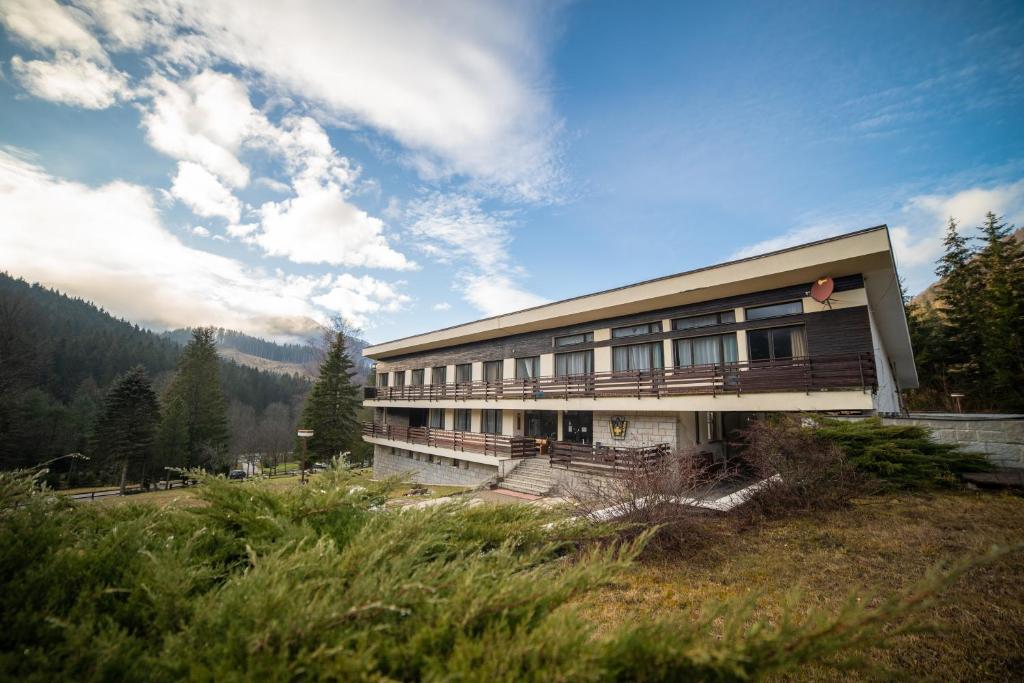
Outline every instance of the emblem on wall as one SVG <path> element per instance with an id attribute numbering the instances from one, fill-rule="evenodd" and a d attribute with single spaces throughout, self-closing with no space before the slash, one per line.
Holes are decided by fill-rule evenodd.
<path id="1" fill-rule="evenodd" d="M 615 416 L 610 418 L 611 434 L 614 439 L 623 439 L 626 437 L 628 426 L 628 420 L 622 416 Z"/>

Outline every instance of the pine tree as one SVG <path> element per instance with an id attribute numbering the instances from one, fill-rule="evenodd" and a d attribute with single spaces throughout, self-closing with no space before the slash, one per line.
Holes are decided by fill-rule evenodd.
<path id="1" fill-rule="evenodd" d="M 320 367 L 320 373 L 305 406 L 300 427 L 314 430 L 314 436 L 309 439 L 308 448 L 311 454 L 323 460 L 335 457 L 352 444 L 360 435 L 356 412 L 360 404 L 359 388 L 351 381 L 355 373 L 353 364 L 346 352 L 344 333 L 337 332 Z"/>
<path id="2" fill-rule="evenodd" d="M 1012 410 L 1024 409 L 1024 305 L 1024 246 L 1011 236 L 1012 228 L 990 211 L 981 229 L 983 245 L 976 256 L 983 285 L 983 296 L 975 298 L 975 310 L 979 311 L 980 361 L 981 374 L 989 397 L 988 403 L 993 407 Z"/>
<path id="3" fill-rule="evenodd" d="M 119 475 L 121 492 L 124 494 L 129 468 L 145 476 L 153 459 L 155 434 L 159 417 L 159 408 L 156 396 L 143 368 L 138 365 L 116 382 L 106 397 L 102 414 L 98 420 L 94 432 L 92 449 L 99 462 L 115 465 L 120 471 Z"/>
<path id="4" fill-rule="evenodd" d="M 944 353 L 950 372 L 951 389 L 967 394 L 968 404 L 981 398 L 981 370 L 976 356 L 980 346 L 977 299 L 981 283 L 979 270 L 974 250 L 969 246 L 967 238 L 958 231 L 956 220 L 950 217 L 944 241 L 945 253 L 939 258 L 936 274 L 941 278 L 938 293 L 944 305 L 945 323 L 944 336 L 946 341 Z"/>
<path id="5" fill-rule="evenodd" d="M 208 467 L 218 464 L 227 451 L 229 439 L 227 416 L 227 403 L 221 386 L 220 367 L 213 328 L 196 328 L 179 361 L 177 371 L 168 392 L 166 408 L 160 436 L 161 446 L 166 448 L 184 444 L 184 451 L 174 459 L 187 467 Z"/>

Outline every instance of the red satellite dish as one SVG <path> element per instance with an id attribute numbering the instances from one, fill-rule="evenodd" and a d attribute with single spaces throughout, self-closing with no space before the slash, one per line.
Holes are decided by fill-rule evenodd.
<path id="1" fill-rule="evenodd" d="M 829 277 L 824 277 L 817 280 L 812 284 L 811 291 L 811 297 L 816 301 L 820 303 L 827 303 L 829 299 L 834 291 L 834 281 Z"/>

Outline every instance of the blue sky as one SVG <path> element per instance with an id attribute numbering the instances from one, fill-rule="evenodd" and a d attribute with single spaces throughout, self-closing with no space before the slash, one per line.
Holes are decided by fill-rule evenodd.
<path id="1" fill-rule="evenodd" d="M 361 3 L 115 0 L 0 0 L 0 268 L 93 300 L 116 313 L 159 328 L 214 323 L 277 339 L 298 337 L 333 314 L 343 316 L 379 341 L 882 223 L 891 225 L 901 272 L 913 292 L 929 284 L 945 221 L 952 214 L 969 229 L 990 209 L 1024 223 L 1024 7 L 1017 3 L 566 3 Z"/>

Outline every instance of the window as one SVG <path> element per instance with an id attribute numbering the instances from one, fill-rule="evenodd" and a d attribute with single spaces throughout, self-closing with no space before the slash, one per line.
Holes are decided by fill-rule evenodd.
<path id="1" fill-rule="evenodd" d="M 424 384 L 424 369 L 414 369 L 411 373 L 411 385 L 416 386 L 420 386 Z"/>
<path id="2" fill-rule="evenodd" d="M 575 345 L 585 343 L 593 342 L 593 332 L 588 332 L 556 337 L 554 340 L 554 347 L 562 347 Z"/>
<path id="3" fill-rule="evenodd" d="M 612 369 L 617 372 L 624 371 L 645 371 L 655 369 L 660 369 L 664 367 L 663 356 L 663 346 L 660 342 L 613 347 L 612 352 Z"/>
<path id="4" fill-rule="evenodd" d="M 481 432 L 489 434 L 500 434 L 502 429 L 502 410 L 486 409 L 481 411 Z"/>
<path id="5" fill-rule="evenodd" d="M 377 374 L 378 386 L 382 388 L 388 387 L 389 373 L 385 372 Z"/>
<path id="6" fill-rule="evenodd" d="M 446 372 L 447 368 L 443 366 L 432 368 L 431 383 L 434 385 L 441 385 L 446 384 Z"/>
<path id="7" fill-rule="evenodd" d="M 445 429 L 445 417 L 443 409 L 430 409 L 429 414 L 429 427 L 436 429 Z"/>
<path id="8" fill-rule="evenodd" d="M 578 375 L 590 375 L 593 371 L 593 351 L 588 350 L 575 352 L 555 354 L 555 376 Z"/>
<path id="9" fill-rule="evenodd" d="M 748 308 L 746 310 L 746 320 L 751 321 L 796 314 L 800 314 L 803 312 L 802 305 L 802 301 L 796 301 L 784 303 Z"/>
<path id="10" fill-rule="evenodd" d="M 734 363 L 738 360 L 736 334 L 726 334 L 676 340 L 674 344 L 675 360 L 675 367 L 688 367 L 712 364 Z"/>
<path id="11" fill-rule="evenodd" d="M 472 381 L 472 365 L 469 363 L 456 365 L 455 371 L 456 377 L 455 376 L 456 383 L 467 384 Z"/>
<path id="12" fill-rule="evenodd" d="M 483 379 L 487 382 L 500 382 L 503 377 L 503 361 L 499 360 L 495 361 L 487 361 L 483 363 Z"/>
<path id="13" fill-rule="evenodd" d="M 615 328 L 612 331 L 612 338 L 619 338 L 637 336 L 655 333 L 663 331 L 661 322 L 655 322 L 653 323 Z"/>
<path id="14" fill-rule="evenodd" d="M 456 409 L 454 412 L 454 431 L 470 431 L 471 425 L 471 411 L 468 409 Z"/>
<path id="15" fill-rule="evenodd" d="M 784 327 L 749 330 L 747 334 L 750 360 L 763 360 L 802 357 L 807 355 L 803 326 L 788 326 Z"/>
<path id="16" fill-rule="evenodd" d="M 516 359 L 516 379 L 535 379 L 539 377 L 540 367 L 540 359 L 538 355 L 533 357 L 521 358 Z"/>
<path id="17" fill-rule="evenodd" d="M 672 324 L 674 330 L 685 330 L 730 323 L 735 323 L 735 312 L 731 310 L 708 314 L 687 317 L 674 320 Z"/>
<path id="18" fill-rule="evenodd" d="M 406 373 L 403 369 L 403 371 L 397 371 L 394 373 L 395 377 L 394 386 L 397 387 L 401 387 L 405 386 Z"/>

